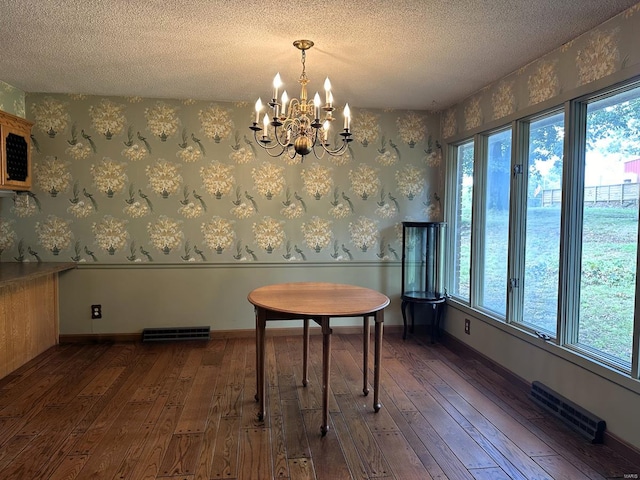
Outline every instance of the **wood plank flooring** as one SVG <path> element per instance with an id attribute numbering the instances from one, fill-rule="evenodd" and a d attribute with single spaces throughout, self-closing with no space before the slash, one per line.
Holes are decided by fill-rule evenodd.
<path id="1" fill-rule="evenodd" d="M 309 386 L 302 387 L 302 335 L 267 337 L 267 416 L 261 423 L 257 419 L 254 337 L 156 344 L 127 343 L 57 346 L 0 380 L 0 480 L 145 479 L 202 480 L 219 479 L 414 479 L 489 480 L 512 479 L 590 479 L 637 478 L 640 468 L 603 445 L 592 445 L 529 402 L 527 393 L 478 362 L 463 358 L 441 345 L 422 344 L 414 337 L 404 341 L 395 333 L 385 333 L 380 396 L 383 408 L 374 414 L 371 395 L 362 396 L 362 344 L 360 335 L 333 335 L 330 404 L 330 431 L 324 438 L 320 434 L 322 395 L 322 337 L 311 336 Z"/>

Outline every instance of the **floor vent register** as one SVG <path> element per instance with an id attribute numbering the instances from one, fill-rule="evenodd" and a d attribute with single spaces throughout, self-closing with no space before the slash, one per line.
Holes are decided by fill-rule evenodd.
<path id="1" fill-rule="evenodd" d="M 168 341 L 187 340 L 210 340 L 210 327 L 179 327 L 157 328 L 144 328 L 142 334 L 142 341 L 145 342 Z"/>
<path id="2" fill-rule="evenodd" d="M 551 413 L 572 428 L 587 438 L 593 443 L 602 443 L 604 433 L 606 426 L 606 422 L 578 405 L 565 398 L 545 385 L 538 381 L 533 381 L 530 396 L 533 401 L 547 411 Z"/>

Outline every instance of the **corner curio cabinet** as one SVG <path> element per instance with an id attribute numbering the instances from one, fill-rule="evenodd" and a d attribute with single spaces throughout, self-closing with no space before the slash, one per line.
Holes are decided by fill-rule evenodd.
<path id="1" fill-rule="evenodd" d="M 407 306 L 409 310 L 411 325 L 411 331 L 413 331 L 416 304 L 423 305 L 432 311 L 431 326 L 432 343 L 439 333 L 440 323 L 446 295 L 444 284 L 444 255 L 446 223 L 442 222 L 402 222 L 402 262 L 401 305 L 404 326 L 403 339 L 407 336 Z"/>

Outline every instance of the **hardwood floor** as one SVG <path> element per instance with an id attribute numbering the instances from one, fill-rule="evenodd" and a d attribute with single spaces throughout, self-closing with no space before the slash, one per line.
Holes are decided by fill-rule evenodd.
<path id="1" fill-rule="evenodd" d="M 604 445 L 592 445 L 529 402 L 526 393 L 478 362 L 462 358 L 442 345 L 422 345 L 414 337 L 403 341 L 398 334 L 385 333 L 380 397 L 383 407 L 377 414 L 372 411 L 372 395 L 362 396 L 361 336 L 333 334 L 329 433 L 321 438 L 321 336 L 312 336 L 308 387 L 301 387 L 302 353 L 301 336 L 267 337 L 268 413 L 263 423 L 256 420 L 255 346 L 253 337 L 160 344 L 127 343 L 61 346 L 52 348 L 0 381 L 0 480 L 119 479 L 374 479 L 585 479 L 635 478 L 640 469 Z"/>

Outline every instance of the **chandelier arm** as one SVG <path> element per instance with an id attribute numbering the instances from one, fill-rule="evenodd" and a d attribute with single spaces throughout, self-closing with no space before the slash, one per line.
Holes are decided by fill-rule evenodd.
<path id="1" fill-rule="evenodd" d="M 319 141 L 319 133 L 320 129 L 316 128 L 315 132 L 315 136 L 313 144 L 314 155 L 319 159 L 323 157 L 325 152 L 332 156 L 341 156 L 345 152 L 348 147 L 348 145 L 353 139 L 351 138 L 352 134 L 350 133 L 348 129 L 343 130 L 338 136 L 342 137 L 340 145 L 334 149 L 329 149 L 328 144 L 323 141 Z M 322 149 L 322 153 L 319 158 L 315 151 L 318 144 Z"/>
<path id="2" fill-rule="evenodd" d="M 268 143 L 271 143 L 271 139 L 267 144 L 262 139 L 258 138 L 257 131 L 254 130 L 254 138 L 258 146 L 259 146 L 265 150 L 269 156 L 274 157 L 274 158 L 282 155 L 288 146 L 283 145 L 278 142 L 273 145 L 269 146 Z M 280 149 L 279 153 L 275 154 L 276 155 L 272 154 L 272 150 L 276 149 Z"/>
<path id="3" fill-rule="evenodd" d="M 285 143 L 282 142 L 281 136 L 285 137 L 284 139 L 286 140 L 286 136 L 284 133 L 289 129 L 284 127 L 283 127 L 282 131 L 283 133 L 278 134 L 278 126 L 274 126 L 274 137 L 278 145 L 279 145 L 285 149 L 289 147 L 290 146 L 289 142 Z"/>
<path id="4" fill-rule="evenodd" d="M 285 153 L 286 149 L 281 149 L 279 152 L 273 153 L 268 149 L 264 149 L 268 156 L 269 156 L 273 158 L 277 158 L 282 156 Z M 273 149 L 273 148 L 274 147 L 270 148 Z"/>
<path id="5" fill-rule="evenodd" d="M 346 139 L 342 140 L 342 144 L 338 147 L 334 149 L 330 149 L 325 145 L 321 143 L 320 144 L 322 150 L 331 156 L 340 156 L 345 152 L 348 147 L 348 144 L 350 140 Z M 315 152 L 316 144 L 315 146 L 314 144 L 314 154 Z M 316 154 L 316 158 L 322 158 L 317 156 Z"/>
<path id="6" fill-rule="evenodd" d="M 317 149 L 315 145 L 314 145 L 312 149 L 313 154 L 316 159 L 320 160 L 325 157 L 326 150 L 324 147 L 321 149 L 320 150 L 320 155 L 318 155 Z"/>

